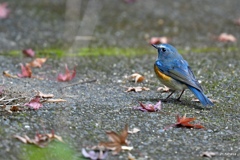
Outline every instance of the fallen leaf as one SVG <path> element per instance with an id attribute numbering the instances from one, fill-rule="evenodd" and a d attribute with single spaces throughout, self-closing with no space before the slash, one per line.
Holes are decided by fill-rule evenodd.
<path id="1" fill-rule="evenodd" d="M 91 150 L 87 152 L 86 149 L 82 148 L 82 155 L 86 158 L 88 158 L 92 160 L 99 160 L 106 159 L 108 155 L 108 152 L 107 151 L 97 150 Z"/>
<path id="2" fill-rule="evenodd" d="M 218 41 L 223 42 L 236 42 L 237 41 L 236 36 L 235 38 L 232 34 L 222 33 L 217 37 L 217 39 Z"/>
<path id="3" fill-rule="evenodd" d="M 55 96 L 52 94 L 45 94 L 39 91 L 37 91 L 37 95 L 36 96 L 43 98 L 53 98 Z"/>
<path id="4" fill-rule="evenodd" d="M 35 56 L 35 52 L 31 49 L 26 49 L 22 51 L 23 54 L 29 57 L 34 57 Z"/>
<path id="5" fill-rule="evenodd" d="M 162 87 L 160 87 L 156 90 L 158 91 L 165 92 L 169 92 L 171 89 L 166 86 Z"/>
<path id="6" fill-rule="evenodd" d="M 209 98 L 210 101 L 214 103 L 219 103 L 219 100 L 217 100 Z M 195 102 L 199 102 L 200 103 L 199 99 L 195 98 L 194 98 L 190 101 Z"/>
<path id="7" fill-rule="evenodd" d="M 23 78 L 31 78 L 32 76 L 32 72 L 31 68 L 27 65 L 25 66 L 22 64 L 20 64 L 22 73 L 18 73 L 18 75 L 17 73 L 18 77 Z"/>
<path id="8" fill-rule="evenodd" d="M 205 152 L 204 152 L 200 155 L 203 157 L 210 157 L 210 158 L 216 155 L 216 153 L 214 152 L 207 151 Z"/>
<path id="9" fill-rule="evenodd" d="M 19 106 L 11 106 L 10 109 L 10 111 L 14 112 L 21 111 L 22 111 L 22 108 L 19 108 Z"/>
<path id="10" fill-rule="evenodd" d="M 5 3 L 1 3 L 0 6 L 0 19 L 3 19 L 8 18 L 10 11 L 7 7 L 8 5 L 8 3 L 4 2 Z"/>
<path id="11" fill-rule="evenodd" d="M 170 38 L 164 36 L 162 37 L 152 37 L 149 42 L 150 44 L 154 44 L 165 43 L 169 43 L 170 42 Z"/>
<path id="12" fill-rule="evenodd" d="M 195 118 L 190 118 L 186 117 L 186 113 L 183 117 L 181 117 L 178 115 L 176 116 L 177 122 L 178 123 L 176 123 L 164 128 L 164 130 L 166 130 L 172 127 L 180 127 L 193 128 L 198 129 L 205 128 L 205 127 L 199 124 L 192 124 L 188 123 L 191 122 L 197 119 L 194 117 Z"/>
<path id="13" fill-rule="evenodd" d="M 138 128 L 133 128 L 133 130 L 128 130 L 129 135 L 130 134 L 133 134 L 139 132 L 141 130 Z"/>
<path id="14" fill-rule="evenodd" d="M 149 88 L 145 87 L 137 86 L 139 87 L 128 87 L 128 89 L 124 92 L 132 92 L 130 91 L 138 92 L 151 90 Z"/>
<path id="15" fill-rule="evenodd" d="M 140 102 L 139 101 L 140 105 L 141 106 L 134 106 L 133 109 L 135 109 L 145 112 L 156 112 L 161 110 L 161 101 L 160 101 L 154 105 L 150 104 L 143 104 Z"/>
<path id="16" fill-rule="evenodd" d="M 186 115 L 186 114 L 182 117 L 181 117 L 178 115 L 176 116 L 177 122 L 175 125 L 177 127 L 182 127 L 193 128 L 200 129 L 205 127 L 199 124 L 190 124 L 189 122 L 196 120 L 196 119 L 195 117 L 191 118 L 187 118 Z"/>
<path id="17" fill-rule="evenodd" d="M 3 76 L 10 78 L 18 78 L 18 76 L 10 74 L 9 71 L 3 71 Z"/>
<path id="18" fill-rule="evenodd" d="M 58 81 L 63 82 L 72 80 L 76 75 L 76 69 L 74 68 L 73 70 L 69 70 L 66 64 L 65 67 L 65 74 L 62 74 L 60 73 L 57 78 Z"/>
<path id="19" fill-rule="evenodd" d="M 123 149 L 129 150 L 129 148 L 125 148 L 122 146 L 126 146 L 128 145 L 127 141 L 128 131 L 128 125 L 125 125 L 125 128 L 120 132 L 122 133 L 118 134 L 117 133 L 113 131 L 109 131 L 105 133 L 107 134 L 110 141 L 111 142 L 101 142 L 100 141 L 99 146 L 102 146 L 110 150 L 112 150 L 114 155 L 119 153 L 122 149 L 125 150 Z"/>
<path id="20" fill-rule="evenodd" d="M 134 80 L 136 84 L 138 81 L 138 83 L 143 81 L 144 79 L 145 78 L 141 75 L 137 73 L 133 73 L 135 74 L 132 74 L 129 78 Z"/>
<path id="21" fill-rule="evenodd" d="M 37 67 L 41 68 L 44 63 L 46 62 L 47 58 L 37 58 L 35 59 L 31 62 L 26 64 L 26 66 L 33 67 Z"/>
<path id="22" fill-rule="evenodd" d="M 44 147 L 48 145 L 48 143 L 55 139 L 57 139 L 59 141 L 63 142 L 62 138 L 59 136 L 55 135 L 53 130 L 52 129 L 52 133 L 48 134 L 41 134 L 37 133 L 34 138 L 35 139 L 30 139 L 26 134 L 24 137 L 18 136 L 20 135 L 15 135 L 14 138 L 16 138 L 22 142 L 26 144 L 33 144 L 39 147 Z"/>
<path id="23" fill-rule="evenodd" d="M 29 101 L 29 102 L 24 104 L 24 105 L 36 110 L 37 109 L 41 108 L 43 106 L 41 102 L 40 101 L 40 97 L 36 96 L 34 98 Z"/>

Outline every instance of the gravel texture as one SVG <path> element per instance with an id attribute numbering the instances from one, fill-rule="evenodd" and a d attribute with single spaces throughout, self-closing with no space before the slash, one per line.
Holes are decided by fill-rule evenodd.
<path id="1" fill-rule="evenodd" d="M 233 34 L 239 39 L 240 27 L 233 24 L 232 20 L 240 16 L 239 1 L 187 1 L 183 0 L 174 2 L 145 1 L 141 0 L 128 4 L 121 1 L 111 1 L 103 0 L 99 7 L 93 6 L 99 13 L 98 22 L 92 35 L 97 39 L 86 43 L 92 47 L 112 46 L 123 47 L 138 47 L 149 48 L 149 52 L 143 55 L 135 56 L 106 56 L 67 58 L 56 59 L 50 57 L 41 69 L 33 69 L 33 74 L 40 75 L 46 80 L 32 79 L 17 79 L 1 76 L 0 81 L 6 98 L 20 97 L 22 96 L 27 99 L 20 99 L 13 103 L 23 103 L 28 100 L 34 95 L 36 90 L 54 94 L 56 98 L 62 98 L 68 101 L 63 103 L 45 103 L 41 109 L 10 113 L 1 108 L 0 113 L 0 159 L 20 159 L 21 155 L 30 152 L 23 147 L 22 143 L 13 138 L 14 134 L 22 135 L 27 134 L 32 138 L 37 131 L 41 132 L 54 130 L 56 134 L 61 136 L 67 144 L 79 154 L 82 148 L 95 145 L 99 142 L 107 140 L 105 133 L 106 130 L 120 131 L 127 123 L 132 130 L 135 126 L 140 129 L 139 133 L 129 135 L 128 139 L 134 148 L 130 153 L 138 159 L 201 159 L 201 154 L 206 151 L 210 151 L 216 153 L 215 159 L 239 159 L 240 150 L 239 146 L 240 120 L 239 85 L 240 65 L 239 42 L 233 43 L 222 43 L 214 41 L 211 36 L 226 32 Z M 13 75 L 20 72 L 19 64 L 30 61 L 30 59 L 19 55 L 15 57 L 5 56 L 10 51 L 30 47 L 37 49 L 61 47 L 64 43 L 65 9 L 65 1 L 17 1 L 9 0 L 9 6 L 12 11 L 9 18 L 0 21 L 0 48 L 3 53 L 0 57 L 0 66 L 2 71 L 9 70 Z M 161 93 L 156 89 L 161 86 L 153 73 L 153 64 L 156 58 L 156 50 L 148 45 L 144 39 L 147 35 L 152 36 L 164 35 L 172 37 L 172 44 L 186 53 L 182 55 L 189 63 L 196 76 L 201 82 L 206 94 L 211 98 L 219 101 L 212 107 L 203 108 L 199 103 L 190 101 L 194 96 L 188 91 L 182 96 L 182 102 L 178 102 L 171 98 L 169 102 L 162 103 L 162 112 L 149 113 L 133 110 L 132 107 L 138 105 L 139 101 L 154 104 L 166 97 L 169 93 Z M 162 132 L 163 128 L 174 123 L 176 114 L 183 116 L 186 112 L 188 117 L 197 117 L 196 121 L 204 125 L 206 129 L 197 129 L 175 128 Z M 59 72 L 63 72 L 65 63 L 72 69 L 76 65 L 77 75 L 73 81 L 64 83 L 56 82 L 56 77 Z M 126 76 L 136 72 L 142 74 L 146 79 L 143 83 L 137 84 L 128 80 Z M 145 91 L 138 93 L 132 92 L 128 93 L 124 92 L 128 86 L 140 86 L 150 87 L 150 91 Z M 108 159 L 127 159 L 128 153 L 122 152 L 116 156 L 109 155 Z M 96 82 L 71 85 L 69 84 L 95 79 Z M 82 1 L 82 12 L 86 12 L 87 1 Z M 158 24 L 159 19 L 164 21 L 163 25 Z M 218 51 L 206 50 L 212 47 Z"/>

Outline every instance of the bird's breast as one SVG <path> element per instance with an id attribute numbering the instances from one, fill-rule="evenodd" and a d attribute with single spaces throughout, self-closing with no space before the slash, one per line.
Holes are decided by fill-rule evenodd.
<path id="1" fill-rule="evenodd" d="M 172 89 L 173 90 L 182 90 L 187 88 L 188 87 L 184 84 L 178 81 L 163 73 L 159 70 L 156 64 L 154 66 L 154 70 L 158 79 L 166 86 Z"/>

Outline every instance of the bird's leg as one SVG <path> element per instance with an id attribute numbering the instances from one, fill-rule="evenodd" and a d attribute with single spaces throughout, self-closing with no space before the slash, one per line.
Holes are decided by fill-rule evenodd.
<path id="1" fill-rule="evenodd" d="M 165 101 L 166 103 L 167 99 L 176 91 L 173 91 L 162 101 Z"/>
<path id="2" fill-rule="evenodd" d="M 182 101 L 180 99 L 185 90 L 186 89 L 183 89 L 180 95 L 177 99 L 177 101 L 181 101 L 180 102 Z"/>

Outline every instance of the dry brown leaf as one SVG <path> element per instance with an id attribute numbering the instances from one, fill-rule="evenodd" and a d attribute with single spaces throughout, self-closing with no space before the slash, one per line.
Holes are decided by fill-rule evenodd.
<path id="1" fill-rule="evenodd" d="M 138 86 L 139 87 L 130 87 L 124 92 L 131 92 L 132 91 L 137 92 L 146 91 L 150 90 L 150 88 Z"/>
<path id="2" fill-rule="evenodd" d="M 207 151 L 205 152 L 204 152 L 200 155 L 203 157 L 210 157 L 210 158 L 216 155 L 216 153 L 214 152 Z"/>
<path id="3" fill-rule="evenodd" d="M 3 76 L 10 78 L 18 78 L 18 76 L 14 75 L 12 75 L 8 72 L 10 71 L 3 71 Z"/>
<path id="4" fill-rule="evenodd" d="M 55 96 L 52 94 L 45 94 L 39 91 L 37 91 L 37 95 L 36 96 L 44 98 L 53 98 Z"/>
<path id="5" fill-rule="evenodd" d="M 156 90 L 158 91 L 165 92 L 169 92 L 171 89 L 166 86 L 162 87 L 160 87 Z"/>
<path id="6" fill-rule="evenodd" d="M 37 58 L 35 59 L 31 62 L 30 63 L 26 63 L 26 66 L 33 67 L 37 67 L 41 68 L 44 63 L 46 62 L 47 58 Z"/>
<path id="7" fill-rule="evenodd" d="M 111 142 L 101 142 L 100 141 L 99 146 L 102 146 L 110 150 L 112 150 L 114 155 L 119 153 L 122 149 L 129 150 L 132 148 L 127 148 L 122 146 L 126 146 L 128 145 L 127 141 L 128 131 L 128 125 L 125 125 L 125 127 L 121 132 L 120 134 L 117 133 L 113 131 L 109 131 L 105 133 L 107 134 L 110 141 Z"/>
<path id="8" fill-rule="evenodd" d="M 133 73 L 135 74 L 132 74 L 129 78 L 134 80 L 135 83 L 138 83 L 143 81 L 144 79 L 145 78 L 141 75 L 137 73 Z"/>
<path id="9" fill-rule="evenodd" d="M 10 109 L 10 111 L 15 112 L 24 110 L 21 108 L 18 107 L 20 106 L 11 106 Z"/>
<path id="10" fill-rule="evenodd" d="M 152 37 L 149 41 L 150 44 L 154 44 L 165 43 L 169 43 L 170 42 L 170 38 L 166 37 L 167 36 L 163 36 L 161 37 Z"/>
<path id="11" fill-rule="evenodd" d="M 128 130 L 129 135 L 130 134 L 133 134 L 139 132 L 141 130 L 138 128 L 133 128 L 133 130 Z"/>
<path id="12" fill-rule="evenodd" d="M 33 139 L 30 139 L 26 134 L 24 137 L 18 136 L 20 135 L 15 135 L 14 138 L 16 138 L 22 142 L 26 144 L 33 144 L 39 147 L 44 147 L 48 145 L 48 143 L 55 139 L 59 140 L 59 141 L 63 142 L 62 138 L 61 137 L 54 134 L 54 131 L 51 132 L 53 133 L 47 134 L 41 134 L 37 133 Z"/>
<path id="13" fill-rule="evenodd" d="M 237 41 L 236 37 L 231 34 L 223 33 L 221 33 L 217 38 L 218 41 L 223 42 L 236 42 Z"/>

